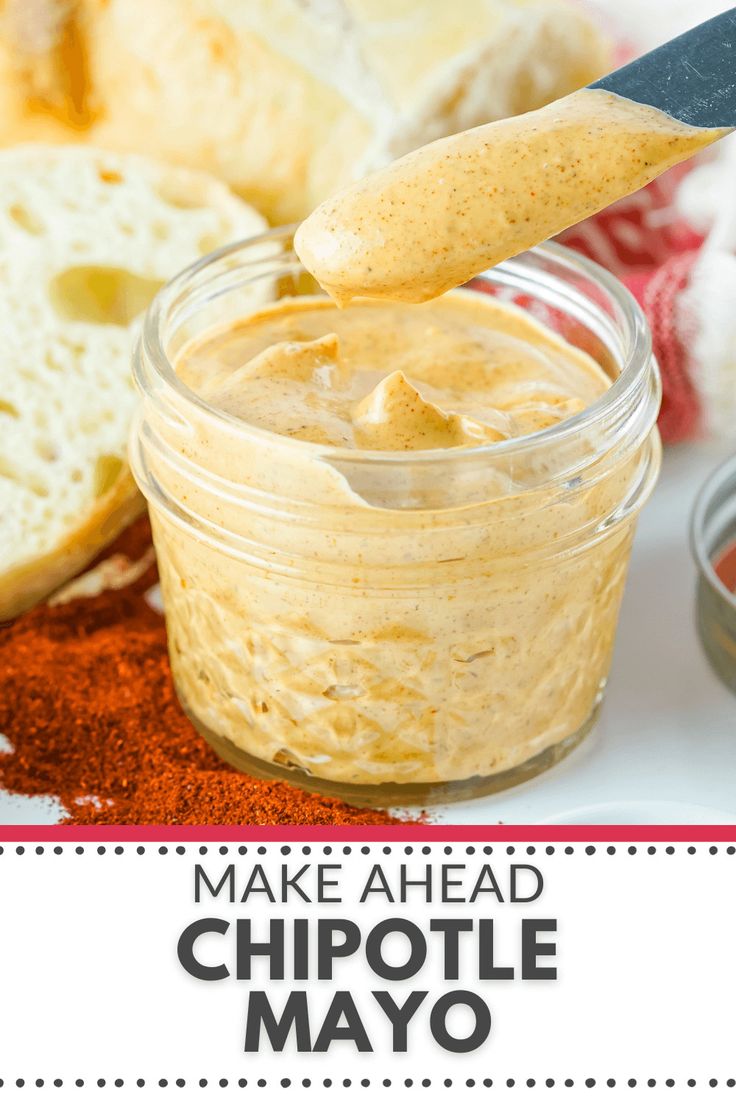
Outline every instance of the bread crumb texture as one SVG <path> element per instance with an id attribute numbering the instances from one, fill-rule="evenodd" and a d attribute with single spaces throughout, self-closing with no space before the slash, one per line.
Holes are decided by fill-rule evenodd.
<path id="1" fill-rule="evenodd" d="M 212 247 L 262 230 L 266 223 L 221 183 L 205 175 L 167 167 L 142 158 L 104 153 L 88 147 L 27 145 L 0 152 L 0 330 L 4 355 L 0 364 L 0 611 L 13 612 L 13 595 L 6 592 L 19 568 L 31 567 L 37 558 L 66 554 L 74 537 L 100 510 L 99 546 L 112 536 L 104 504 L 129 477 L 126 461 L 127 436 L 136 399 L 131 370 L 131 351 L 141 315 L 157 290 L 172 275 Z M 44 590 L 43 577 L 34 582 L 35 597 Z"/>

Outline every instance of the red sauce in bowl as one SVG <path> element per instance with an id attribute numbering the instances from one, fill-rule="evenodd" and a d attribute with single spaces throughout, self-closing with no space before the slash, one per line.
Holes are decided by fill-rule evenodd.
<path id="1" fill-rule="evenodd" d="M 736 541 L 718 556 L 714 563 L 714 568 L 717 574 L 720 579 L 728 589 L 736 594 Z"/>

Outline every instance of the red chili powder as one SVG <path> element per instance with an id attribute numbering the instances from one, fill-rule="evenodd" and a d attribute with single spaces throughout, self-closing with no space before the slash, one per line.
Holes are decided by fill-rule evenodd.
<path id="1" fill-rule="evenodd" d="M 311 795 L 282 782 L 264 782 L 234 771 L 217 757 L 183 714 L 175 695 L 168 660 L 163 619 L 143 597 L 157 579 L 153 565 L 137 581 L 123 588 L 53 606 L 41 605 L 0 630 L 0 729 L 14 749 L 0 756 L 0 787 L 25 795 L 58 795 L 67 811 L 66 824 L 232 824 L 367 825 L 397 822 L 384 811 L 354 808 L 336 799 Z M 104 555 L 117 552 L 137 560 L 151 543 L 148 522 L 141 518 Z"/>

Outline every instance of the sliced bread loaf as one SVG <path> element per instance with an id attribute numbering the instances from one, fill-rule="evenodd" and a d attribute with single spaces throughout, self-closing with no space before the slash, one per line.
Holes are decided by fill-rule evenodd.
<path id="1" fill-rule="evenodd" d="M 129 366 L 137 320 L 162 283 L 200 255 L 228 241 L 262 231 L 264 220 L 215 179 L 134 156 L 113 155 L 89 148 L 27 145 L 0 152 L 0 611 L 0 620 L 8 619 L 46 595 L 78 571 L 143 508 L 125 461 L 129 426 L 136 398 Z"/>
<path id="2" fill-rule="evenodd" d="M 219 176 L 277 224 L 302 217 L 339 186 L 436 137 L 540 106 L 601 75 L 611 65 L 608 44 L 580 3 L 563 0 L 253 0 L 22 0 L 0 2 L 0 144 L 21 140 L 87 141 L 105 148 L 148 154 L 182 165 L 205 169 Z"/>

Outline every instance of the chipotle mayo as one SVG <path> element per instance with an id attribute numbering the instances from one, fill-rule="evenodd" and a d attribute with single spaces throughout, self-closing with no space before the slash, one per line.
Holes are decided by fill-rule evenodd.
<path id="1" fill-rule="evenodd" d="M 433 303 L 411 306 L 360 299 L 341 310 L 324 297 L 282 301 L 183 351 L 176 368 L 181 380 L 219 409 L 277 434 L 310 442 L 366 450 L 394 451 L 461 448 L 506 440 L 544 429 L 580 412 L 606 389 L 610 381 L 592 359 L 568 344 L 527 315 L 482 294 L 450 293 Z"/>
<path id="2" fill-rule="evenodd" d="M 536 111 L 472 129 L 424 146 L 340 192 L 317 208 L 297 230 L 294 247 L 306 267 L 337 302 L 345 303 L 358 294 L 411 302 L 424 301 L 461 284 L 478 273 L 545 240 L 650 182 L 655 176 L 721 137 L 725 130 L 689 126 L 656 109 L 599 89 L 583 89 Z"/>
<path id="3" fill-rule="evenodd" d="M 176 686 L 190 715 L 226 757 L 249 769 L 292 768 L 348 797 L 353 787 L 416 786 L 482 780 L 475 793 L 511 783 L 549 765 L 584 735 L 591 723 L 607 676 L 635 522 L 658 469 L 656 378 L 644 348 L 629 369 L 638 382 L 606 408 L 610 379 L 594 359 L 518 308 L 490 296 L 449 289 L 628 193 L 722 134 L 693 128 L 606 92 L 586 90 L 528 115 L 469 131 L 421 149 L 323 204 L 298 230 L 295 245 L 306 267 L 340 305 L 312 295 L 281 299 L 186 340 L 173 361 L 178 378 L 207 405 L 187 411 L 185 429 L 151 416 L 155 432 L 177 444 L 151 457 L 151 471 L 177 509 L 152 510 Z"/>
<path id="4" fill-rule="evenodd" d="M 524 312 L 485 295 L 461 290 L 416 307 L 360 300 L 341 310 L 325 298 L 284 299 L 187 344 L 174 364 L 179 378 L 213 407 L 259 433 L 223 452 L 209 420 L 194 421 L 183 446 L 186 457 L 270 494 L 253 520 L 229 496 L 214 500 L 193 486 L 186 489 L 187 506 L 216 519 L 219 532 L 239 533 L 275 552 L 257 569 L 190 539 L 153 512 L 175 681 L 190 713 L 206 729 L 258 761 L 297 768 L 339 785 L 432 784 L 501 775 L 577 737 L 591 716 L 607 671 L 632 529 L 630 523 L 613 530 L 603 546 L 575 551 L 576 543 L 625 498 L 633 477 L 631 463 L 599 473 L 591 487 L 561 486 L 535 452 L 496 466 L 490 456 L 456 470 L 453 458 L 548 429 L 579 413 L 606 393 L 610 381 L 595 361 Z M 336 445 L 346 455 L 375 456 L 380 478 L 321 454 Z M 379 457 L 402 453 L 408 463 L 394 470 L 389 502 Z M 584 459 L 595 440 L 584 431 L 567 446 L 566 462 Z M 435 452 L 441 471 L 412 470 L 412 455 Z M 463 509 L 447 508 L 455 497 L 475 504 Z"/>

